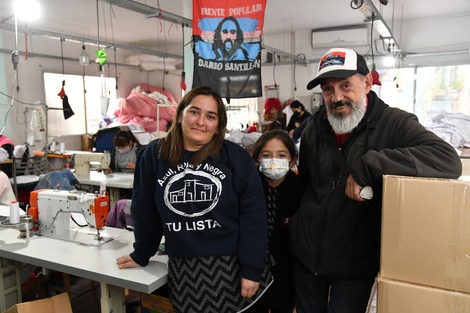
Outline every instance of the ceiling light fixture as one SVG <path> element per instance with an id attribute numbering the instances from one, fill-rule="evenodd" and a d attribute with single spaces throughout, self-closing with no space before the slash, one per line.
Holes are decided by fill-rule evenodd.
<path id="1" fill-rule="evenodd" d="M 395 59 L 393 55 L 391 54 L 386 54 L 382 59 L 382 63 L 384 67 L 393 67 L 395 63 Z"/>
<path id="2" fill-rule="evenodd" d="M 33 21 L 39 18 L 40 14 L 40 6 L 37 0 L 16 0 L 14 3 L 14 11 L 16 16 L 20 19 L 27 21 Z"/>
<path id="3" fill-rule="evenodd" d="M 374 21 L 374 27 L 379 34 L 383 39 L 387 40 L 389 44 L 394 44 L 395 51 L 400 50 L 400 48 L 393 34 L 387 24 L 378 10 L 372 2 L 372 0 L 363 0 L 363 2 L 359 9 L 365 17 L 365 21 L 368 22 Z"/>
<path id="4" fill-rule="evenodd" d="M 83 45 L 82 48 L 82 50 L 79 57 L 79 61 L 80 65 L 85 66 L 89 65 L 89 55 L 85 49 L 85 45 Z"/>

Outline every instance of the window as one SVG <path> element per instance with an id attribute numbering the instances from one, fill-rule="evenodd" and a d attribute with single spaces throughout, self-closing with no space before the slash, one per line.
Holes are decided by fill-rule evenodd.
<path id="1" fill-rule="evenodd" d="M 48 123 L 48 136 L 71 135 L 79 135 L 87 133 L 95 133 L 99 128 L 99 123 L 102 119 L 101 108 L 101 98 L 109 98 L 109 101 L 116 101 L 115 78 L 106 78 L 91 76 L 69 75 L 50 73 L 44 73 L 44 78 L 46 102 L 48 109 L 47 115 Z M 61 90 L 63 81 L 65 81 L 64 90 L 74 114 L 71 118 L 65 119 L 62 109 L 63 105 L 62 99 L 57 95 Z"/>
<path id="2" fill-rule="evenodd" d="M 228 131 L 233 130 L 245 130 L 247 125 L 245 124 L 251 125 L 256 122 L 257 123 L 259 122 L 259 118 L 257 110 L 258 106 L 258 98 L 243 98 L 239 99 L 230 99 L 230 104 L 226 103 L 227 117 L 228 118 L 227 129 Z"/>
<path id="3" fill-rule="evenodd" d="M 393 69 L 380 72 L 380 79 L 382 86 L 376 89 L 379 95 L 385 102 L 391 106 L 397 107 L 417 115 L 422 124 L 427 124 L 434 115 L 444 111 L 448 113 L 459 113 L 470 115 L 470 65 L 456 65 L 454 66 L 432 67 Z"/>

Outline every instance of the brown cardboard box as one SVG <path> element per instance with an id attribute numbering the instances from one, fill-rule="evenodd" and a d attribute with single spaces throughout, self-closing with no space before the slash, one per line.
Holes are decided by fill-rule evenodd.
<path id="1" fill-rule="evenodd" d="M 5 313 L 73 313 L 68 293 L 67 292 L 54 296 L 50 298 L 43 299 L 27 302 L 16 304 L 8 309 Z"/>
<path id="2" fill-rule="evenodd" d="M 142 312 L 144 312 L 146 308 L 147 309 L 148 309 L 150 313 L 175 313 L 175 312 L 168 298 L 159 295 L 153 294 L 149 294 L 141 293 L 141 302 Z"/>
<path id="3" fill-rule="evenodd" d="M 470 293 L 470 182 L 457 180 L 414 178 L 412 177 L 385 176 L 382 221 L 382 239 L 380 276 L 384 278 L 455 291 Z"/>
<path id="4" fill-rule="evenodd" d="M 463 165 L 462 172 L 462 176 L 470 176 L 470 158 L 461 158 L 462 164 Z"/>
<path id="5" fill-rule="evenodd" d="M 380 278 L 378 280 L 378 287 L 377 312 L 382 313 L 466 313 L 470 312 L 470 294 L 463 293 L 435 288 L 419 285 L 411 284 Z"/>

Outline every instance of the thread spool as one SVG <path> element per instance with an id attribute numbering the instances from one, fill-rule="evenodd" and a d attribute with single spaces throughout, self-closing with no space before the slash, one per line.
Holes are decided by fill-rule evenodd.
<path id="1" fill-rule="evenodd" d="M 66 143 L 62 142 L 60 144 L 60 153 L 64 154 L 65 152 L 65 144 Z"/>
<path id="2" fill-rule="evenodd" d="M 10 205 L 10 215 L 9 220 L 10 224 L 17 224 L 20 222 L 19 207 L 19 203 L 16 201 L 12 201 Z"/>
<path id="3" fill-rule="evenodd" d="M 52 141 L 50 145 L 50 149 L 53 153 L 56 149 L 56 142 L 54 141 Z"/>

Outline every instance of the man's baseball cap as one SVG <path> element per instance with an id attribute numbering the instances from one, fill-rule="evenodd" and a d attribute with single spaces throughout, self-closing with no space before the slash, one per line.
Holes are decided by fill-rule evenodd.
<path id="1" fill-rule="evenodd" d="M 365 75 L 370 73 L 364 58 L 355 51 L 350 49 L 340 48 L 333 48 L 328 51 L 321 59 L 318 66 L 316 77 L 308 83 L 307 87 L 308 91 L 320 84 L 323 79 L 330 78 L 347 78 L 358 73 Z"/>

